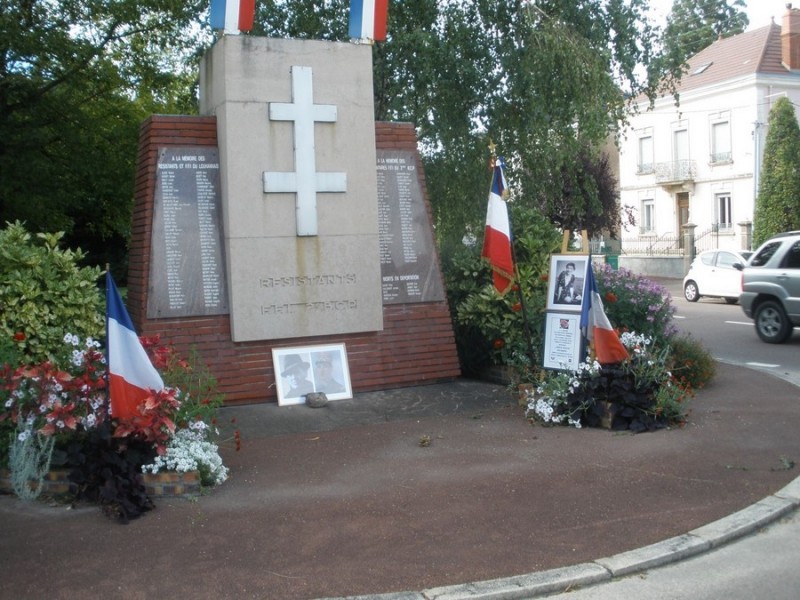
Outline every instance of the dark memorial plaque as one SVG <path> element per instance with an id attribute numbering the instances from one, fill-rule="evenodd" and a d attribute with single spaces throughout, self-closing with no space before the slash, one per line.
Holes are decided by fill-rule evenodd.
<path id="1" fill-rule="evenodd" d="M 228 302 L 224 263 L 224 250 L 221 227 L 220 175 L 218 151 L 217 147 L 168 147 L 159 149 L 155 193 L 147 316 L 153 318 L 215 315 L 228 313 Z"/>
<path id="2" fill-rule="evenodd" d="M 412 151 L 378 149 L 377 154 L 377 180 L 379 215 L 379 230 L 383 304 L 395 304 L 440 301 L 444 299 L 444 292 L 435 258 L 432 229 L 417 171 L 416 156 Z"/>

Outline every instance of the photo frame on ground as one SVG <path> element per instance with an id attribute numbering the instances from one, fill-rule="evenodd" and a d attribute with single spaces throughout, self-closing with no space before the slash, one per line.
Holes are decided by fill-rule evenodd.
<path id="1" fill-rule="evenodd" d="M 588 255 L 574 254 L 560 254 L 551 256 L 547 304 L 547 310 L 563 312 L 581 312 L 583 301 L 583 291 L 589 258 Z"/>
<path id="2" fill-rule="evenodd" d="M 353 398 L 345 344 L 320 345 L 272 349 L 272 354 L 279 405 L 304 404 L 306 394 L 314 392 L 324 392 L 328 400 L 335 400 Z"/>
<path id="3" fill-rule="evenodd" d="M 582 356 L 582 333 L 580 329 L 580 313 L 574 313 L 546 312 L 544 353 L 543 358 L 543 367 L 548 369 L 567 370 L 575 370 L 580 363 Z"/>

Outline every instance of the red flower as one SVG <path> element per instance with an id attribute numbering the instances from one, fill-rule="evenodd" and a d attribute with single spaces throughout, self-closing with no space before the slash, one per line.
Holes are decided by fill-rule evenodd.
<path id="1" fill-rule="evenodd" d="M 494 340 L 493 344 L 494 350 L 498 350 L 502 349 L 505 345 L 505 343 L 503 339 L 498 338 Z"/>
<path id="2" fill-rule="evenodd" d="M 65 429 L 75 430 L 77 423 L 76 417 L 71 413 L 75 408 L 75 404 L 71 403 L 63 406 L 60 401 L 56 401 L 52 411 L 46 415 L 47 424 L 39 431 L 44 435 L 52 435 L 60 430 Z"/>
<path id="3" fill-rule="evenodd" d="M 21 331 L 19 331 L 14 334 L 13 339 L 16 341 L 20 342 L 25 340 L 26 338 L 25 334 Z"/>
<path id="4" fill-rule="evenodd" d="M 518 302 L 511 306 L 513 312 L 519 312 L 522 308 L 522 304 L 519 302 Z"/>
<path id="5" fill-rule="evenodd" d="M 605 294 L 605 298 L 607 302 L 612 303 L 616 302 L 618 299 L 616 295 L 612 292 L 611 293 L 610 291 Z"/>

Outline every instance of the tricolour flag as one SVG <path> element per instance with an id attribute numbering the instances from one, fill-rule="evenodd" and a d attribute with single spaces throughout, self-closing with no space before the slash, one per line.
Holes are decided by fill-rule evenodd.
<path id="1" fill-rule="evenodd" d="M 611 364 L 620 362 L 629 358 L 627 350 L 621 342 L 617 333 L 613 328 L 604 310 L 603 303 L 597 288 L 593 272 L 592 263 L 590 255 L 588 262 L 587 272 L 584 285 L 583 301 L 580 326 L 586 331 L 586 336 L 593 346 L 597 361 L 602 364 Z"/>
<path id="2" fill-rule="evenodd" d="M 513 279 L 514 266 L 512 258 L 510 226 L 508 215 L 507 204 L 504 198 L 507 194 L 503 158 L 499 156 L 494 165 L 488 205 L 483 247 L 481 256 L 488 259 L 492 267 L 494 286 L 500 294 L 504 294 L 510 286 Z"/>
<path id="3" fill-rule="evenodd" d="M 349 36 L 352 38 L 367 39 L 381 41 L 386 39 L 388 8 L 388 0 L 351 0 L 350 6 L 349 25 Z"/>
<path id="4" fill-rule="evenodd" d="M 107 303 L 106 338 L 110 398 L 113 417 L 125 419 L 136 415 L 138 405 L 155 391 L 160 391 L 165 387 L 162 378 L 151 362 L 134 329 L 132 322 L 120 296 L 111 274 L 106 272 L 106 297 Z"/>
<path id="5" fill-rule="evenodd" d="M 255 7 L 255 0 L 211 0 L 210 15 L 211 28 L 216 29 L 221 29 L 228 34 L 237 34 L 241 31 L 250 31 L 253 26 Z"/>

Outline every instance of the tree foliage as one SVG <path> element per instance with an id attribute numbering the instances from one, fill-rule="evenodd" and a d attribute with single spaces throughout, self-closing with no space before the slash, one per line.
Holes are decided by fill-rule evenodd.
<path id="1" fill-rule="evenodd" d="M 584 167 L 602 163 L 600 148 L 619 122 L 626 122 L 631 98 L 643 93 L 654 97 L 657 83 L 636 67 L 654 60 L 659 32 L 646 19 L 648 0 L 589 0 L 578 4 L 571 0 L 508 1 L 480 0 L 409 0 L 390 4 L 387 41 L 373 45 L 375 109 L 377 119 L 413 122 L 417 128 L 439 240 L 446 252 L 459 243 L 466 230 L 481 231 L 489 182 L 487 145 L 493 140 L 507 159 L 509 181 L 518 203 L 543 212 L 553 220 L 579 228 L 617 230 L 618 222 L 604 222 L 608 199 L 601 180 L 586 175 Z M 343 1 L 272 0 L 258 10 L 258 34 L 346 40 L 347 7 Z M 570 195 L 568 214 L 563 213 L 565 189 Z"/>
<path id="2" fill-rule="evenodd" d="M 664 64 L 674 68 L 681 68 L 689 58 L 712 44 L 716 40 L 744 32 L 750 22 L 745 12 L 746 4 L 743 0 L 674 0 L 671 11 L 667 18 L 667 24 L 664 36 Z"/>
<path id="3" fill-rule="evenodd" d="M 602 164 L 600 149 L 619 123 L 625 123 L 633 98 L 656 94 L 660 73 L 639 69 L 656 59 L 660 31 L 647 21 L 648 0 L 508 0 L 406 0 L 390 5 L 388 40 L 372 46 L 376 119 L 408 121 L 417 126 L 440 243 L 446 248 L 459 243 L 466 230 L 481 231 L 489 182 L 487 145 L 493 140 L 509 163 L 508 178 L 518 204 L 542 212 L 555 222 L 593 231 L 616 229 L 603 187 L 604 177 L 587 176 L 586 166 Z M 123 255 L 129 225 L 138 124 L 153 112 L 194 113 L 195 76 L 185 65 L 201 53 L 209 32 L 200 26 L 207 0 L 118 0 L 110 3 L 97 0 L 0 0 L 0 221 L 25 220 L 33 231 L 64 231 L 67 244 L 84 246 L 98 264 L 115 252 Z M 348 0 L 269 0 L 258 4 L 253 35 L 347 41 Z"/>
<path id="4" fill-rule="evenodd" d="M 182 66 L 199 42 L 187 26 L 196 20 L 204 3 L 193 0 L 122 0 L 110 2 L 95 0 L 0 0 L 0 222 L 23 220 L 33 232 L 64 231 L 67 244 L 80 245 L 92 253 L 96 263 L 123 258 L 129 228 L 139 123 L 152 113 L 193 110 L 194 76 Z"/>
<path id="5" fill-rule="evenodd" d="M 797 121 L 793 104 L 785 97 L 781 97 L 775 103 L 770 112 L 759 189 L 754 213 L 753 242 L 756 247 L 770 237 L 780 232 L 800 229 L 800 128 Z"/>

